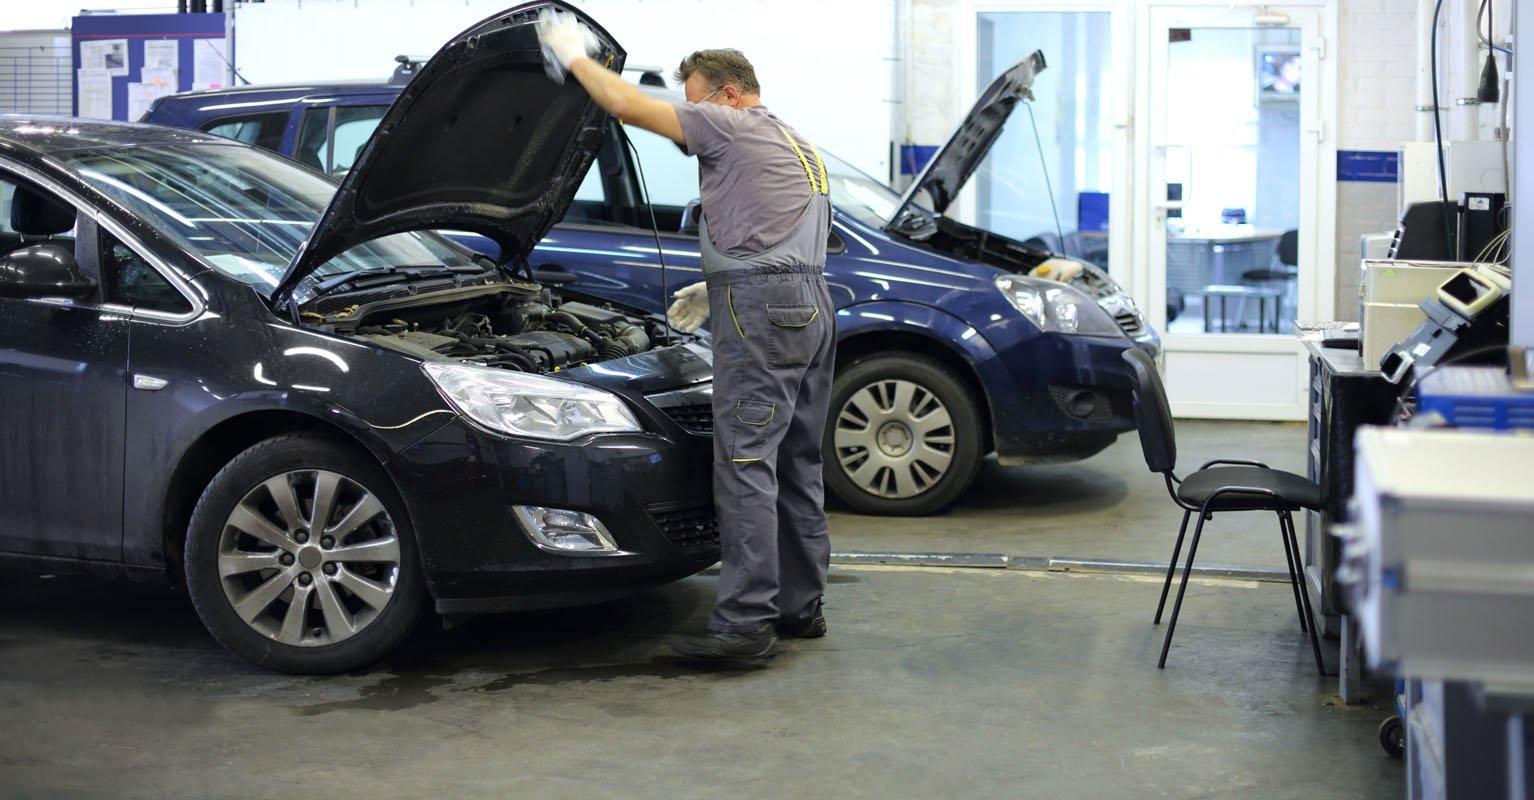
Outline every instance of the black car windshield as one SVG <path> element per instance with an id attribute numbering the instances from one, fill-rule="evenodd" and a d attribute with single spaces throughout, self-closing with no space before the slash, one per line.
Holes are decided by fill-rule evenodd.
<path id="1" fill-rule="evenodd" d="M 172 238 L 220 272 L 251 285 L 266 295 L 279 283 L 287 267 L 336 191 L 336 183 L 285 160 L 254 148 L 221 144 L 186 144 L 66 152 L 59 155 L 89 183 Z M 470 256 L 432 233 L 423 232 L 390 235 L 351 249 L 318 267 L 307 282 L 357 270 L 385 267 L 473 266 Z"/>

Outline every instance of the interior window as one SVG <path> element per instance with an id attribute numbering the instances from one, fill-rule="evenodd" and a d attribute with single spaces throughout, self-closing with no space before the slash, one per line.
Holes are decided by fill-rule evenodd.
<path id="1" fill-rule="evenodd" d="M 602 176 L 601 162 L 593 162 L 576 191 L 562 221 L 566 223 L 599 223 L 610 218 L 607 207 L 607 198 Z"/>
<path id="2" fill-rule="evenodd" d="M 683 154 L 673 141 L 654 133 L 629 125 L 626 129 L 639 155 L 651 203 L 659 207 L 667 207 L 678 212 L 691 201 L 699 198 L 698 167 L 693 159 Z"/>
<path id="3" fill-rule="evenodd" d="M 0 254 L 6 254 L 15 249 L 35 245 L 56 243 L 67 247 L 69 257 L 73 259 L 73 249 L 75 218 L 73 207 L 56 199 L 51 195 L 0 173 Z"/>
<path id="4" fill-rule="evenodd" d="M 349 172 L 366 143 L 388 109 L 385 105 L 311 109 L 305 112 L 293 158 L 301 162 L 339 178 Z M 335 114 L 334 129 L 329 125 L 332 110 Z"/>
<path id="5" fill-rule="evenodd" d="M 601 179 L 599 164 L 593 163 L 574 195 L 574 200 L 580 202 L 592 202 L 600 204 L 605 202 L 605 193 Z"/>
<path id="6" fill-rule="evenodd" d="M 0 173 L 0 270 L 14 270 L 16 262 L 11 260 L 32 261 L 42 256 L 66 264 L 78 264 L 75 254 L 75 231 L 78 225 L 74 206 L 28 182 Z"/>
<path id="7" fill-rule="evenodd" d="M 185 313 L 192 310 L 190 303 L 168 280 L 134 251 L 104 229 L 101 233 L 101 260 L 104 290 L 108 301 L 141 309 L 173 313 Z"/>
<path id="8" fill-rule="evenodd" d="M 276 111 L 263 113 L 219 118 L 205 125 L 202 130 L 210 134 L 236 140 L 275 152 L 279 150 L 288 115 L 288 111 Z"/>
<path id="9" fill-rule="evenodd" d="M 326 171 L 325 156 L 325 147 L 328 136 L 330 109 L 326 108 L 307 109 L 303 116 L 297 145 L 292 157 L 299 162 L 321 171 Z"/>
<path id="10" fill-rule="evenodd" d="M 333 159 L 328 173 L 337 177 L 345 175 L 354 165 L 362 149 L 387 110 L 388 105 L 368 106 L 337 107 L 334 135 Z"/>

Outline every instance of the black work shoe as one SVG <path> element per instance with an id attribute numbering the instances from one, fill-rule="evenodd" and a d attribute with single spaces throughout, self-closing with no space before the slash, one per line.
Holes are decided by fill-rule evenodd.
<path id="1" fill-rule="evenodd" d="M 822 604 L 817 603 L 813 612 L 809 617 L 800 619 L 780 619 L 777 624 L 776 629 L 779 635 L 786 638 L 798 638 L 805 639 L 820 638 L 826 635 L 827 627 Z"/>
<path id="2" fill-rule="evenodd" d="M 710 630 L 703 633 L 679 636 L 670 643 L 670 648 L 680 655 L 690 659 L 718 661 L 734 661 L 764 658 L 773 654 L 777 638 L 771 626 L 764 625 L 759 631 L 745 633 L 723 632 Z"/>

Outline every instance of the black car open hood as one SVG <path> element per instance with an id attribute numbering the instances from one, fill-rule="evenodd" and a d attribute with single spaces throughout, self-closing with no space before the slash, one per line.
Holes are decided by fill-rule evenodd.
<path id="1" fill-rule="evenodd" d="M 274 305 L 284 302 L 302 279 L 323 263 L 352 247 L 387 235 L 416 230 L 461 230 L 482 234 L 498 243 L 503 262 L 521 261 L 562 216 L 595 157 L 606 130 L 606 116 L 575 79 L 555 84 L 546 74 L 534 24 L 540 10 L 554 6 L 580 18 L 594 32 L 601 48 L 595 60 L 619 71 L 627 55 L 604 29 L 576 9 L 556 0 L 525 3 L 485 19 L 447 42 L 420 70 L 389 108 L 273 292 Z"/>
<path id="2" fill-rule="evenodd" d="M 884 229 L 895 232 L 909 224 L 906 219 L 917 196 L 925 190 L 931 202 L 931 211 L 943 214 L 988 153 L 1020 99 L 1034 99 L 1030 88 L 1036 74 L 1047 67 L 1042 51 L 1035 51 L 997 77 L 984 91 L 949 140 L 927 164 L 902 197 Z M 928 226 L 923 218 L 922 227 Z"/>

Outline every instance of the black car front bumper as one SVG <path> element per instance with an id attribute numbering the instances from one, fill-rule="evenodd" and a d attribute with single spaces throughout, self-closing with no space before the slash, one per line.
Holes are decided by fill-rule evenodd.
<path id="1" fill-rule="evenodd" d="M 569 443 L 517 440 L 486 433 L 458 418 L 398 453 L 387 466 L 405 501 L 415 532 L 427 583 L 440 613 L 470 613 L 585 604 L 619 596 L 686 577 L 716 562 L 719 556 L 717 525 L 710 494 L 711 444 L 707 437 L 650 433 L 592 436 Z M 561 554 L 540 549 L 527 537 L 512 510 L 516 504 L 582 511 L 599 518 L 622 553 L 603 555 Z"/>

